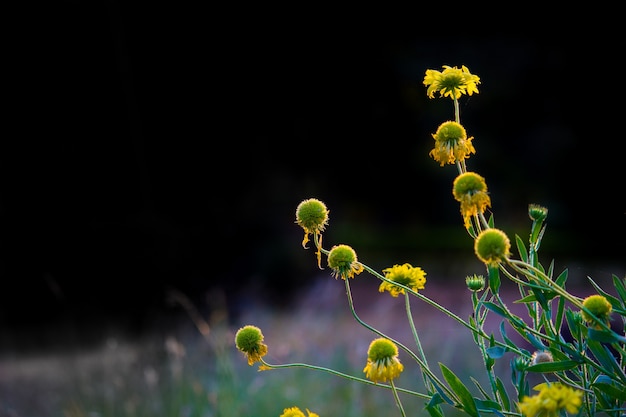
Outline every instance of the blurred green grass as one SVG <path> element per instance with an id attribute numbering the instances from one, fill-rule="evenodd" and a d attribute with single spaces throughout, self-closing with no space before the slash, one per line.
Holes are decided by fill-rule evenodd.
<path id="1" fill-rule="evenodd" d="M 385 415 L 400 415 L 389 390 L 350 381 L 318 371 L 296 368 L 259 372 L 257 366 L 248 366 L 246 359 L 234 346 L 234 334 L 244 324 L 252 324 L 262 328 L 269 351 L 265 359 L 274 364 L 301 362 L 332 368 L 362 378 L 369 343 L 376 335 L 356 323 L 349 311 L 343 281 L 325 278 L 295 300 L 294 307 L 283 310 L 260 305 L 252 306 L 233 322 L 220 310 L 211 312 L 206 319 L 190 306 L 177 325 L 158 330 L 158 322 L 150 336 L 132 340 L 110 336 L 102 345 L 89 348 L 73 347 L 63 350 L 25 355 L 18 352 L 0 357 L 0 415 L 14 417 L 220 417 L 279 416 L 285 408 L 296 406 L 326 416 L 365 417 Z M 479 352 L 467 331 L 427 305 L 413 302 L 412 309 L 422 344 L 432 369 L 438 374 L 438 361 L 447 365 L 470 387 L 470 376 L 482 383 L 486 383 Z M 394 298 L 378 293 L 375 280 L 354 279 L 352 287 L 356 311 L 362 319 L 410 347 L 415 346 L 409 330 L 402 297 Z M 434 279 L 424 292 L 462 317 L 470 315 L 471 305 L 462 286 L 452 292 L 448 283 L 436 284 Z M 421 390 L 423 386 L 419 370 L 403 351 L 399 353 L 406 369 L 396 382 L 399 387 Z M 413 415 L 423 413 L 424 399 L 400 393 L 406 411 Z M 510 357 L 504 356 L 496 365 L 497 371 L 506 381 Z M 446 407 L 446 416 L 462 415 L 450 407 Z"/>

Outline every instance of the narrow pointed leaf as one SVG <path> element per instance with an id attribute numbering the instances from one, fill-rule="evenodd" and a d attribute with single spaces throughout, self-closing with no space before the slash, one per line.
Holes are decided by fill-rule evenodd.
<path id="1" fill-rule="evenodd" d="M 623 305 L 626 305 L 626 279 L 625 277 L 624 282 L 616 275 L 612 274 L 612 281 L 613 279 L 614 286 L 620 297 Z"/>
<path id="2" fill-rule="evenodd" d="M 514 301 L 514 303 L 528 303 L 537 301 L 537 299 L 534 294 L 530 294 L 521 299 Z"/>
<path id="3" fill-rule="evenodd" d="M 541 350 L 545 350 L 546 346 L 538 339 L 532 334 L 528 332 L 526 332 L 526 336 L 528 340 L 536 349 Z"/>
<path id="4" fill-rule="evenodd" d="M 527 367 L 527 372 L 536 372 L 540 373 L 551 372 L 555 372 L 567 370 L 572 369 L 578 366 L 578 362 L 570 360 L 564 360 L 566 361 L 549 362 L 541 363 Z"/>
<path id="5" fill-rule="evenodd" d="M 486 308 L 495 313 L 505 318 L 508 318 L 508 315 L 505 310 L 500 307 L 494 303 L 492 302 L 484 302 L 483 304 Z"/>
<path id="6" fill-rule="evenodd" d="M 528 262 L 528 253 L 524 243 L 522 239 L 516 233 L 515 238 L 515 239 L 518 251 L 520 255 L 521 260 L 526 263 Z"/>
<path id="7" fill-rule="evenodd" d="M 589 277 L 587 277 L 588 279 L 597 291 L 609 301 L 613 307 L 619 307 L 621 304 L 620 300 L 604 291 L 598 284 Z"/>
<path id="8" fill-rule="evenodd" d="M 443 364 L 439 362 L 439 365 L 445 380 L 458 397 L 464 411 L 472 417 L 477 417 L 479 416 L 475 401 L 469 390 L 453 372 Z"/>
<path id="9" fill-rule="evenodd" d="M 555 282 L 558 286 L 563 287 L 568 277 L 568 269 L 566 269 L 556 278 Z"/>
<path id="10" fill-rule="evenodd" d="M 626 383 L 626 373 L 624 369 L 618 364 L 615 358 L 608 348 L 604 346 L 597 341 L 593 340 L 588 340 L 588 346 L 591 351 L 598 361 L 608 370 L 613 370 L 616 377 L 617 377 L 623 382 L 621 383 Z"/>
<path id="11" fill-rule="evenodd" d="M 499 346 L 495 346 L 486 349 L 486 352 L 490 358 L 494 359 L 498 359 L 502 357 L 507 350 L 503 347 Z"/>
<path id="12" fill-rule="evenodd" d="M 502 381 L 498 376 L 496 379 L 496 385 L 497 391 L 501 399 L 503 404 L 502 404 L 505 410 L 509 410 L 510 408 L 510 400 L 507 392 Z"/>
<path id="13" fill-rule="evenodd" d="M 626 387 L 623 386 L 619 388 L 611 384 L 605 383 L 594 383 L 593 386 L 611 397 L 621 401 L 626 401 Z"/>
<path id="14" fill-rule="evenodd" d="M 612 331 L 595 330 L 590 328 L 588 332 L 588 335 L 590 339 L 606 343 L 617 343 L 619 342 L 626 343 L 626 337 L 620 335 Z"/>
<path id="15" fill-rule="evenodd" d="M 497 294 L 499 290 L 501 283 L 498 267 L 493 267 L 489 266 L 488 269 L 489 287 L 491 291 L 495 294 Z"/>
<path id="16" fill-rule="evenodd" d="M 439 385 L 437 381 L 435 381 L 431 378 L 429 378 L 437 392 L 437 393 L 441 399 L 451 405 L 454 405 L 454 401 L 447 396 L 445 393 Z M 431 397 L 431 401 L 433 401 L 434 395 L 432 399 Z"/>

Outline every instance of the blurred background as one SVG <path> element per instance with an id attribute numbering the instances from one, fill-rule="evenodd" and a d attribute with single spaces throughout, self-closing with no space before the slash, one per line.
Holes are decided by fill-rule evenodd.
<path id="1" fill-rule="evenodd" d="M 478 150 L 467 164 L 487 179 L 497 225 L 512 235 L 528 233 L 527 203 L 539 203 L 549 208 L 548 229 L 542 252 L 562 265 L 581 266 L 580 275 L 604 276 L 624 271 L 626 204 L 622 185 L 620 97 L 596 75 L 606 69 L 610 78 L 611 57 L 602 48 L 584 47 L 570 33 L 568 39 L 520 36 L 424 35 L 403 21 L 390 29 L 366 20 L 296 16 L 258 21 L 252 16 L 230 20 L 226 28 L 191 9 L 68 2 L 33 11 L 31 25 L 23 30 L 20 58 L 12 62 L 18 81 L 13 111 L 19 118 L 19 127 L 4 141 L 2 205 L 2 325 L 11 328 L 48 321 L 109 319 L 138 324 L 164 306 L 164 292 L 173 287 L 203 302 L 208 290 L 220 288 L 236 311 L 241 296 L 284 304 L 292 291 L 305 288 L 318 273 L 312 266 L 313 256 L 300 246 L 302 232 L 294 223 L 296 205 L 304 198 L 315 197 L 325 201 L 332 213 L 326 244 L 349 243 L 376 268 L 398 261 L 432 265 L 442 260 L 473 258 L 471 241 L 462 228 L 461 218 L 450 192 L 456 169 L 437 165 L 428 155 L 437 126 L 454 115 L 451 101 L 427 99 L 422 81 L 426 69 L 465 65 L 481 78 L 480 94 L 461 99 L 461 117 Z"/>
<path id="2" fill-rule="evenodd" d="M 259 305 L 290 312 L 298 295 L 314 290 L 329 274 L 316 268 L 313 249 L 302 249 L 303 231 L 294 223 L 296 205 L 305 198 L 317 197 L 330 208 L 330 224 L 324 236 L 325 247 L 344 242 L 356 249 L 359 259 L 378 270 L 405 261 L 425 269 L 432 284 L 461 283 L 467 274 L 483 273 L 450 191 L 456 168 L 441 167 L 428 156 L 438 124 L 454 117 L 451 99 L 428 99 L 422 82 L 426 69 L 465 65 L 481 79 L 479 94 L 460 99 L 461 118 L 478 152 L 468 160 L 468 167 L 486 177 L 497 227 L 526 241 L 529 232 L 528 203 L 538 203 L 550 209 L 540 255 L 546 265 L 554 258 L 556 271 L 569 267 L 571 283 L 584 283 L 587 275 L 603 283 L 626 272 L 626 199 L 624 191 L 621 74 L 615 66 L 615 51 L 625 48 L 624 36 L 599 32 L 592 43 L 584 31 L 507 35 L 425 30 L 417 18 L 401 10 L 379 15 L 377 11 L 325 13 L 319 10 L 236 10 L 185 5 L 66 1 L 51 3 L 27 12 L 15 36 L 15 56 L 9 60 L 11 91 L 8 120 L 15 128 L 5 133 L 0 156 L 4 174 L 0 191 L 0 341 L 6 354 L 64 348 L 65 344 L 100 345 L 111 330 L 133 338 L 161 326 L 176 325 L 185 312 L 171 301 L 171 294 L 182 293 L 204 314 L 226 309 L 231 326 Z"/>

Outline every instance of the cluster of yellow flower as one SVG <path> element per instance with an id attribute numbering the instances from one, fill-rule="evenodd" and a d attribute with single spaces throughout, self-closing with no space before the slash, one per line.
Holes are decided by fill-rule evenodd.
<path id="1" fill-rule="evenodd" d="M 311 236 L 316 249 L 317 264 L 321 269 L 321 256 L 325 254 L 333 277 L 343 279 L 352 312 L 357 321 L 380 336 L 370 343 L 364 368 L 365 380 L 330 369 L 311 365 L 304 366 L 368 384 L 388 383 L 402 416 L 406 416 L 393 382 L 405 369 L 400 361 L 398 346 L 409 353 L 421 367 L 429 394 L 416 394 L 430 401 L 426 407 L 431 415 L 443 416 L 437 406 L 446 397 L 455 397 L 455 406 L 474 416 L 479 415 L 477 403 L 454 374 L 441 363 L 441 369 L 450 389 L 428 368 L 410 312 L 408 296 L 413 295 L 432 305 L 472 330 L 477 344 L 481 347 L 489 373 L 495 357 L 508 350 L 519 354 L 511 363 L 513 374 L 527 371 L 529 367 L 553 371 L 570 369 L 584 359 L 554 361 L 552 351 L 537 340 L 541 335 L 538 329 L 544 328 L 553 333 L 546 336 L 557 347 L 565 343 L 554 335 L 559 331 L 552 326 L 549 300 L 559 295 L 562 303 L 568 301 L 581 310 L 568 316 L 568 325 L 587 325 L 585 331 L 606 332 L 603 340 L 625 342 L 624 337 L 608 332 L 613 305 L 605 296 L 599 294 L 580 299 L 569 294 L 561 283 L 551 280 L 552 270 L 547 275 L 536 259 L 536 253 L 544 230 L 547 208 L 530 203 L 528 213 L 533 223 L 530 240 L 530 253 L 520 248 L 521 261 L 511 259 L 511 243 L 507 235 L 493 226 L 493 218 L 487 219 L 484 214 L 491 204 L 485 179 L 480 175 L 467 169 L 466 160 L 477 151 L 460 120 L 458 100 L 462 95 L 478 93 L 479 77 L 471 73 L 467 67 L 443 66 L 443 71 L 427 70 L 423 81 L 429 97 L 447 97 L 453 100 L 456 120 L 444 121 L 432 135 L 435 144 L 429 155 L 442 166 L 454 163 L 459 171 L 452 188 L 453 198 L 459 202 L 464 225 L 474 242 L 474 253 L 485 265 L 489 274 L 489 289 L 498 303 L 499 269 L 520 286 L 524 303 L 535 303 L 549 311 L 545 315 L 533 307 L 529 307 L 536 328 L 524 327 L 525 323 L 506 309 L 488 300 L 485 295 L 479 300 L 477 293 L 485 290 L 486 278 L 476 274 L 466 277 L 466 285 L 471 292 L 476 314 L 468 323 L 420 293 L 425 288 L 426 272 L 408 263 L 394 265 L 378 273 L 359 261 L 353 248 L 344 244 L 335 245 L 329 250 L 322 248 L 322 234 L 329 223 L 329 210 L 323 202 L 315 198 L 304 199 L 296 208 L 296 224 L 304 230 L 302 245 L 306 249 Z M 379 292 L 388 292 L 393 298 L 403 294 L 407 299 L 407 315 L 421 358 L 403 345 L 363 322 L 353 309 L 349 281 L 365 271 L 380 279 Z M 520 414 L 527 417 L 557 417 L 566 413 L 577 414 L 583 404 L 584 392 L 569 385 L 577 385 L 563 377 L 561 381 L 547 382 L 534 386 L 539 394 L 530 396 L 522 378 L 518 380 L 519 401 L 515 403 Z M 245 354 L 249 365 L 260 362 L 259 370 L 286 368 L 294 365 L 271 365 L 263 359 L 268 350 L 261 329 L 248 324 L 238 330 L 235 337 L 236 348 Z M 508 341 L 499 344 L 482 330 L 482 324 L 489 310 L 507 318 L 521 335 L 525 333 L 537 349 L 532 355 Z M 298 407 L 285 408 L 281 417 L 306 417 Z M 505 392 L 492 375 L 494 398 L 506 398 Z M 495 407 L 492 401 L 485 404 L 501 416 L 506 409 Z M 529 279 L 524 281 L 507 271 L 503 264 Z M 622 300 L 626 299 L 626 288 L 616 280 Z M 575 356 L 580 354 L 567 345 L 565 351 Z M 564 308 L 561 304 L 558 311 L 563 322 Z M 308 417 L 319 417 L 306 409 Z M 530 294 L 524 289 L 532 283 Z M 566 357 L 560 350 L 554 349 L 560 356 Z M 508 398 L 503 403 L 509 404 Z"/>

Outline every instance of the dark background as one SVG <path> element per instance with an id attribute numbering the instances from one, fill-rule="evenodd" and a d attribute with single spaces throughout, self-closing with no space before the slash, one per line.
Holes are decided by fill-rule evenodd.
<path id="1" fill-rule="evenodd" d="M 593 39 L 575 25 L 547 36 L 536 33 L 476 35 L 463 31 L 426 31 L 418 20 L 402 13 L 385 17 L 372 10 L 354 14 L 303 10 L 232 10 L 152 3 L 78 2 L 57 3 L 25 11 L 11 40 L 9 113 L 0 156 L 3 169 L 0 194 L 0 328 L 9 347 L 25 340 L 43 342 L 55 338 L 52 323 L 96 331 L 106 323 L 118 323 L 138 333 L 154 318 L 178 311 L 166 301 L 169 290 L 182 291 L 205 312 L 225 303 L 232 315 L 257 302 L 289 307 L 292 293 L 306 289 L 319 276 L 313 252 L 301 249 L 302 231 L 294 222 L 297 203 L 313 196 L 327 203 L 331 219 L 324 243 L 350 243 L 364 262 L 378 269 L 406 261 L 426 268 L 429 280 L 463 280 L 466 273 L 483 273 L 450 190 L 456 168 L 441 167 L 428 156 L 438 124 L 453 117 L 452 101 L 427 98 L 422 81 L 426 69 L 465 65 L 481 79 L 480 94 L 461 98 L 461 117 L 478 150 L 467 166 L 487 178 L 496 225 L 513 237 L 516 232 L 527 241 L 529 202 L 549 207 L 548 228 L 542 248 L 545 265 L 554 257 L 558 270 L 570 266 L 579 281 L 589 275 L 603 282 L 625 271 L 626 206 L 624 189 L 622 76 L 615 60 L 615 51 L 624 51 L 624 37 L 596 31 Z"/>

